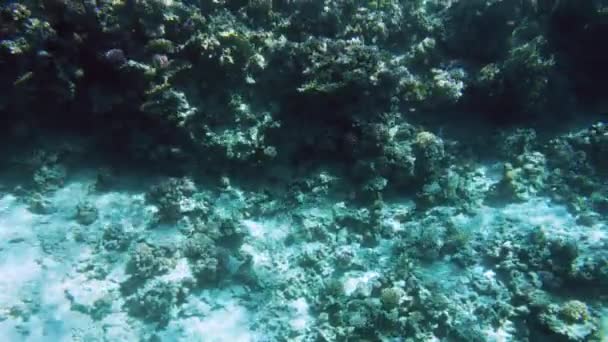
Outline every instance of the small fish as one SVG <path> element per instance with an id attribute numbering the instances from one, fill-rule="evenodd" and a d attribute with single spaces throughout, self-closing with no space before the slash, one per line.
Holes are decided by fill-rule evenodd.
<path id="1" fill-rule="evenodd" d="M 15 86 L 21 85 L 21 84 L 26 82 L 33 78 L 34 74 L 34 72 L 30 71 L 24 74 L 16 79 L 13 84 Z"/>

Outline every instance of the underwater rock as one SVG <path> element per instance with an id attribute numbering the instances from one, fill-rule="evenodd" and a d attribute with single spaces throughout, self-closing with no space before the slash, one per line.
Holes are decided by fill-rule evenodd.
<path id="1" fill-rule="evenodd" d="M 156 275 L 168 272 L 175 264 L 175 260 L 173 259 L 174 253 L 170 248 L 158 246 L 153 246 L 146 243 L 139 243 L 131 250 L 131 257 L 128 266 L 128 272 L 137 278 L 144 279 L 150 278 Z"/>
<path id="2" fill-rule="evenodd" d="M 443 161 L 445 157 L 444 144 L 442 140 L 431 132 L 421 132 L 416 135 L 413 151 L 415 158 L 415 174 L 422 182 L 433 178 L 440 173 Z"/>
<path id="3" fill-rule="evenodd" d="M 571 341 L 583 341 L 593 333 L 597 328 L 596 322 L 591 316 L 585 303 L 577 300 L 572 300 L 564 303 L 561 306 L 553 304 L 549 305 L 543 313 L 541 313 L 539 319 L 552 333 L 566 338 Z"/>
<path id="4" fill-rule="evenodd" d="M 134 316 L 139 317 L 151 322 L 156 323 L 161 326 L 167 325 L 174 316 L 174 312 L 178 303 L 185 294 L 183 289 L 177 284 L 159 281 L 155 281 L 146 287 L 141 289 L 126 302 L 129 310 Z"/>
<path id="5" fill-rule="evenodd" d="M 113 223 L 105 227 L 102 237 L 101 245 L 108 250 L 113 250 L 124 251 L 128 249 L 133 238 L 133 234 L 127 230 L 123 224 L 119 223 Z"/>
<path id="6" fill-rule="evenodd" d="M 120 67 L 126 64 L 127 63 L 127 59 L 123 50 L 119 49 L 115 48 L 117 49 L 111 49 L 107 51 L 103 54 L 103 58 L 105 62 L 114 67 Z"/>
<path id="7" fill-rule="evenodd" d="M 81 202 L 76 208 L 76 212 L 74 217 L 76 221 L 80 224 L 87 226 L 92 224 L 97 220 L 99 216 L 97 208 L 93 204 L 89 202 Z"/>
<path id="8" fill-rule="evenodd" d="M 491 196 L 497 199 L 501 199 L 523 201 L 528 199 L 542 191 L 546 185 L 547 173 L 546 158 L 541 152 L 529 152 L 521 155 L 517 157 L 515 165 L 508 163 L 504 164 L 503 178 L 495 187 Z"/>
<path id="9" fill-rule="evenodd" d="M 183 216 L 189 214 L 195 214 L 200 212 L 204 213 L 206 209 L 204 202 L 198 202 L 192 198 L 197 190 L 196 185 L 189 178 L 171 178 L 153 187 L 148 193 L 146 197 L 147 201 L 154 205 L 158 208 L 157 217 L 160 223 L 165 221 L 174 222 Z"/>

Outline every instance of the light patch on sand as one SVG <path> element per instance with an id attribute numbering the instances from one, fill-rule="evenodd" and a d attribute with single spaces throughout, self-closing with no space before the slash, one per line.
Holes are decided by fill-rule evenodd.
<path id="1" fill-rule="evenodd" d="M 282 239 L 285 237 L 289 229 L 289 227 L 284 224 L 274 221 L 270 221 L 260 222 L 247 219 L 240 222 L 243 226 L 243 227 L 247 229 L 252 237 L 256 239 L 269 239 L 275 241 Z"/>
<path id="2" fill-rule="evenodd" d="M 483 271 L 483 276 L 490 281 L 494 282 L 495 281 L 496 273 L 492 270 L 488 270 L 484 272 Z"/>
<path id="3" fill-rule="evenodd" d="M 242 223 L 244 227 L 248 229 L 251 236 L 255 238 L 262 238 L 266 234 L 265 229 L 265 227 L 261 224 L 252 220 L 243 220 Z"/>
<path id="4" fill-rule="evenodd" d="M 17 200 L 13 195 L 8 195 L 0 198 L 0 242 L 5 243 L 12 239 L 21 238 L 30 238 L 33 234 L 31 229 L 36 217 L 26 209 L 26 207 L 17 202 Z"/>
<path id="5" fill-rule="evenodd" d="M 499 327 L 495 329 L 489 328 L 485 330 L 485 334 L 488 342 L 507 342 L 513 340 L 512 333 L 514 329 L 512 322 L 506 321 Z"/>
<path id="6" fill-rule="evenodd" d="M 19 300 L 20 296 L 20 291 L 27 283 L 36 279 L 40 274 L 42 270 L 40 266 L 36 261 L 39 255 L 35 250 L 27 250 L 17 254 L 5 255 L 0 263 L 0 273 L 3 277 L 0 277 L 0 304 L 5 305 L 9 305 Z"/>
<path id="7" fill-rule="evenodd" d="M 186 258 L 180 258 L 177 262 L 175 266 L 169 273 L 164 275 L 160 277 L 161 280 L 169 282 L 181 282 L 188 279 L 192 279 L 193 277 L 190 267 Z"/>
<path id="8" fill-rule="evenodd" d="M 606 239 L 607 235 L 606 231 L 600 230 L 602 229 L 598 227 L 594 227 L 589 231 L 588 236 L 590 243 L 595 244 L 597 244 L 601 242 Z"/>
<path id="9" fill-rule="evenodd" d="M 271 259 L 268 253 L 262 251 L 258 251 L 255 247 L 249 244 L 243 244 L 240 249 L 244 253 L 251 255 L 252 259 L 253 265 L 258 266 L 271 266 Z"/>
<path id="10" fill-rule="evenodd" d="M 574 219 L 563 205 L 554 205 L 547 199 L 542 199 L 538 198 L 522 203 L 510 204 L 500 210 L 506 216 L 519 219 L 519 220 L 535 225 L 542 225 L 562 228 L 565 226 L 571 226 L 574 220 Z"/>
<path id="11" fill-rule="evenodd" d="M 105 280 L 88 279 L 85 275 L 79 274 L 75 277 L 67 277 L 61 285 L 61 288 L 65 294 L 73 298 L 74 303 L 75 303 L 90 307 L 99 299 L 104 297 L 114 289 L 118 289 L 118 284 L 112 283 Z"/>
<path id="12" fill-rule="evenodd" d="M 248 329 L 249 318 L 246 310 L 242 307 L 235 304 L 231 304 L 222 309 L 211 312 L 209 316 L 203 317 L 191 317 L 179 322 L 182 328 L 184 333 L 180 341 L 221 342 L 229 341 L 232 342 L 247 342 L 254 341 L 252 334 Z"/>
<path id="13" fill-rule="evenodd" d="M 293 311 L 293 317 L 290 323 L 293 329 L 298 330 L 302 330 L 306 329 L 311 318 L 309 314 L 309 306 L 304 298 L 298 298 L 290 303 L 290 306 Z"/>
<path id="14" fill-rule="evenodd" d="M 356 291 L 361 291 L 368 296 L 370 295 L 371 291 L 371 282 L 380 277 L 380 273 L 373 271 L 361 273 L 357 276 L 346 276 L 344 283 L 344 290 L 346 295 L 348 296 L 352 295 Z"/>
<path id="15" fill-rule="evenodd" d="M 393 218 L 386 220 L 385 222 L 387 226 L 391 227 L 391 229 L 395 232 L 403 231 L 404 229 L 403 225 L 397 220 Z"/>

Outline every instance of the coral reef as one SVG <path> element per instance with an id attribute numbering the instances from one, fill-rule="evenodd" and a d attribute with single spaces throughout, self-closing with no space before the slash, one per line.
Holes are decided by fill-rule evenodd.
<path id="1" fill-rule="evenodd" d="M 608 75 L 606 43 L 608 6 L 605 1 L 395 0 L 307 0 L 301 1 L 227 0 L 21 0 L 0 4 L 0 150 L 0 302 L 0 334 L 5 340 L 170 341 L 605 341 L 608 279 L 608 131 L 604 82 Z"/>
<path id="2" fill-rule="evenodd" d="M 159 222 L 171 221 L 175 222 L 185 215 L 192 213 L 197 214 L 201 211 L 205 211 L 204 201 L 197 201 L 193 196 L 196 191 L 196 186 L 192 181 L 186 178 L 179 179 L 175 178 L 171 178 L 151 188 L 147 195 L 147 201 L 153 204 L 157 207 L 157 218 Z"/>
<path id="3" fill-rule="evenodd" d="M 565 337 L 571 341 L 579 341 L 584 340 L 592 334 L 596 328 L 596 326 L 591 318 L 585 303 L 576 300 L 572 300 L 563 304 L 561 307 L 557 305 L 551 305 L 541 314 L 539 318 L 544 325 L 552 332 L 557 335 Z"/>
<path id="4" fill-rule="evenodd" d="M 184 295 L 183 290 L 178 284 L 163 282 L 156 282 L 151 284 L 146 288 L 139 290 L 133 297 L 128 300 L 127 304 L 131 313 L 135 316 L 141 317 L 146 320 L 157 323 L 162 326 L 168 324 L 178 303 Z"/>
<path id="5" fill-rule="evenodd" d="M 134 276 L 138 278 L 144 279 L 167 272 L 174 266 L 175 262 L 172 257 L 174 253 L 170 248 L 158 246 L 153 246 L 146 243 L 138 243 L 133 249 L 131 258 L 128 267 L 129 272 Z"/>
<path id="6" fill-rule="evenodd" d="M 532 114 L 574 103 L 581 94 L 568 94 L 562 80 L 576 72 L 566 65 L 585 59 L 571 54 L 558 24 L 572 5 L 567 1 L 551 6 L 521 2 L 506 4 L 498 1 L 401 3 L 389 0 L 360 5 L 330 1 L 325 4 L 271 4 L 264 2 L 221 4 L 145 0 L 136 3 L 101 1 L 95 5 L 56 1 L 12 3 L 2 7 L 2 60 L 10 72 L 2 76 L 2 83 L 8 91 L 1 108 L 10 115 L 23 112 L 22 127 L 36 128 L 53 116 L 74 122 L 83 129 L 103 126 L 120 138 L 112 142 L 99 136 L 106 144 L 126 145 L 136 158 L 175 158 L 176 151 L 193 148 L 223 162 L 269 163 L 279 153 L 292 153 L 309 145 L 307 139 L 299 136 L 291 149 L 277 149 L 277 143 L 295 135 L 302 115 L 312 118 L 309 131 L 326 124 L 326 136 L 336 144 L 344 127 L 352 129 L 363 122 L 378 123 L 383 113 L 393 108 L 436 110 L 474 104 L 493 113 L 491 119 L 516 119 L 520 113 Z M 589 31 L 575 30 L 570 34 L 584 41 L 596 41 L 603 7 L 597 2 L 576 11 L 577 25 L 589 24 Z M 592 82 L 597 75 L 590 73 L 575 75 L 581 87 Z M 157 153 L 140 147 L 141 134 L 145 135 L 149 146 L 156 145 Z M 41 105 L 54 113 L 48 118 L 36 116 Z M 297 108 L 300 103 L 314 103 L 314 108 Z M 128 91 L 123 92 L 114 85 L 117 79 Z M 49 88 L 54 96 L 39 96 Z M 477 44 L 482 40 L 493 44 Z"/>
<path id="7" fill-rule="evenodd" d="M 96 207 L 92 203 L 86 202 L 82 202 L 76 207 L 75 220 L 79 223 L 86 226 L 90 225 L 98 219 L 98 211 Z"/>
<path id="8" fill-rule="evenodd" d="M 126 229 L 125 225 L 120 223 L 113 223 L 104 228 L 101 244 L 104 248 L 108 250 L 112 250 L 125 251 L 130 245 L 132 241 L 134 234 Z"/>

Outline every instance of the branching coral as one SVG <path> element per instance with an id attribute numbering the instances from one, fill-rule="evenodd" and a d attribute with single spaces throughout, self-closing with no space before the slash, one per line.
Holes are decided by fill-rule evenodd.
<path id="1" fill-rule="evenodd" d="M 173 267 L 175 263 L 173 256 L 173 252 L 170 248 L 164 247 L 153 246 L 146 243 L 138 243 L 133 249 L 131 253 L 131 258 L 128 265 L 128 272 L 134 276 L 141 279 L 147 279 L 159 274 L 165 273 Z"/>

